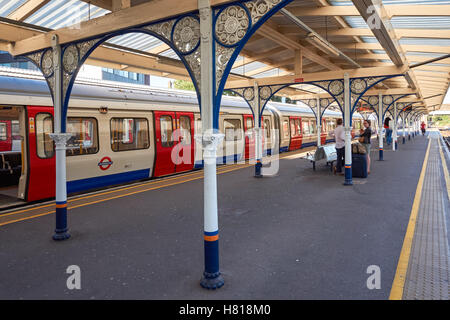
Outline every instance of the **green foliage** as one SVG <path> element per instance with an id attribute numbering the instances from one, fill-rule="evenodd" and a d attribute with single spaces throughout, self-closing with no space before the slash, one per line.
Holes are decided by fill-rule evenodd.
<path id="1" fill-rule="evenodd" d="M 174 87 L 175 89 L 184 90 L 195 91 L 195 88 L 192 82 L 191 81 L 183 80 L 175 80 L 174 83 Z"/>

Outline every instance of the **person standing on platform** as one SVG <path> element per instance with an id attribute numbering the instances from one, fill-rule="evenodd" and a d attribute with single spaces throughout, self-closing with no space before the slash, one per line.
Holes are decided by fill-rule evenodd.
<path id="1" fill-rule="evenodd" d="M 371 121 L 369 120 L 364 120 L 363 124 L 365 129 L 361 129 L 361 134 L 360 138 L 364 138 L 364 139 L 362 143 L 366 150 L 367 164 L 367 173 L 370 174 L 370 164 L 371 160 L 370 158 L 371 140 L 372 134 L 371 125 Z"/>
<path id="2" fill-rule="evenodd" d="M 385 119 L 384 126 L 386 133 L 386 141 L 388 145 L 391 145 L 392 141 L 392 132 L 393 132 L 391 128 L 390 127 L 390 123 L 391 119 L 388 117 Z"/>
<path id="3" fill-rule="evenodd" d="M 425 122 L 422 121 L 421 125 L 421 129 L 422 135 L 425 135 L 426 130 L 426 126 Z"/>
<path id="4" fill-rule="evenodd" d="M 339 175 L 343 175 L 342 168 L 344 164 L 345 150 L 345 134 L 343 124 L 343 120 L 341 119 L 337 119 L 337 123 L 336 121 L 337 126 L 334 130 L 333 134 L 335 138 L 335 147 L 337 155 L 337 162 L 333 169 L 334 169 L 334 174 L 339 173 Z"/>

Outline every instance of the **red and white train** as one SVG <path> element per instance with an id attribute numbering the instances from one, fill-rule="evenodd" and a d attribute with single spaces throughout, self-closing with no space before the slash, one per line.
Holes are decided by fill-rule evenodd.
<path id="1" fill-rule="evenodd" d="M 67 146 L 67 186 L 68 194 L 193 170 L 202 166 L 201 150 L 195 142 L 194 135 L 201 132 L 201 121 L 196 93 L 169 89 L 157 89 L 136 85 L 120 85 L 109 82 L 80 82 L 75 85 L 71 96 L 67 118 L 67 131 L 73 134 Z M 27 201 L 33 201 L 55 197 L 55 161 L 54 144 L 49 135 L 53 130 L 53 108 L 46 82 L 40 80 L 0 76 L 0 145 L 2 182 L 15 175 L 15 180 L 9 188 L 17 188 L 17 198 Z M 270 153 L 273 148 L 279 148 L 280 152 L 290 151 L 317 144 L 316 119 L 308 106 L 269 102 L 262 119 L 264 131 L 265 152 Z M 254 126 L 252 113 L 243 98 L 224 96 L 220 113 L 219 130 L 226 135 L 218 151 L 219 160 L 225 162 L 248 159 L 252 146 L 252 141 L 247 134 Z M 340 112 L 326 111 L 323 118 L 321 138 L 323 143 L 332 141 L 331 131 L 335 128 L 335 120 L 341 116 Z M 186 158 L 187 151 L 191 160 L 178 164 L 171 159 L 172 152 L 182 142 L 183 148 L 179 156 Z M 355 115 L 353 121 L 355 133 L 361 128 L 362 116 Z M 275 130 L 279 130 L 278 141 L 274 139 Z"/>

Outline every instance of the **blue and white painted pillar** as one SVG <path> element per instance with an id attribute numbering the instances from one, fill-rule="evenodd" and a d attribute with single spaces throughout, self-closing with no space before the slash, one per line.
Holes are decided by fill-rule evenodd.
<path id="1" fill-rule="evenodd" d="M 255 121 L 254 120 L 255 126 L 254 130 L 255 140 L 255 161 L 256 159 L 255 168 L 255 172 L 254 177 L 259 178 L 263 178 L 262 171 L 262 164 L 263 146 L 262 137 L 263 135 L 261 125 L 262 121 L 261 117 L 262 117 L 260 108 L 261 108 L 259 101 L 260 101 L 259 96 L 259 86 L 255 81 L 254 88 L 254 103 L 253 105 Z"/>
<path id="2" fill-rule="evenodd" d="M 320 147 L 321 145 L 321 133 L 322 129 L 321 116 L 321 111 L 320 98 L 317 97 L 316 100 L 316 106 L 317 104 L 316 113 L 317 132 L 317 147 Z"/>
<path id="3" fill-rule="evenodd" d="M 400 118 L 402 118 L 402 144 L 405 144 L 406 140 L 405 135 L 406 137 L 406 130 L 405 115 L 404 115 Z"/>
<path id="4" fill-rule="evenodd" d="M 409 115 L 406 117 L 407 123 L 408 139 L 409 140 L 411 140 L 411 135 L 410 120 L 410 115 Z"/>
<path id="5" fill-rule="evenodd" d="M 345 143 L 345 178 L 344 185 L 353 185 L 352 176 L 352 156 L 351 139 L 352 141 L 351 132 L 352 129 L 351 124 L 351 112 L 350 89 L 350 81 L 348 73 L 344 73 L 344 121 Z"/>
<path id="6" fill-rule="evenodd" d="M 201 108 L 202 130 L 202 137 L 196 140 L 202 140 L 204 164 L 204 260 L 205 266 L 202 279 L 200 283 L 203 288 L 210 289 L 216 289 L 222 287 L 224 282 L 219 269 L 219 240 L 217 190 L 216 161 L 217 148 L 224 136 L 213 129 L 214 108 L 213 104 L 214 98 L 213 82 L 215 81 L 213 64 L 212 11 L 209 0 L 198 0 L 198 4 L 200 16 L 201 52 Z"/>
<path id="7" fill-rule="evenodd" d="M 383 149 L 383 117 L 384 119 L 383 112 L 383 97 L 381 93 L 379 95 L 378 118 L 379 117 L 378 121 L 379 129 L 378 127 L 379 133 L 379 161 L 383 161 L 384 160 Z"/>
<path id="8" fill-rule="evenodd" d="M 394 102 L 394 106 L 393 125 L 393 141 L 392 145 L 393 151 L 396 151 L 398 146 L 397 141 L 398 137 L 397 130 L 398 121 L 397 112 L 397 102 Z"/>
<path id="9" fill-rule="evenodd" d="M 67 121 L 62 116 L 63 99 L 62 94 L 62 69 L 61 48 L 59 44 L 57 35 L 53 35 L 51 40 L 52 44 L 53 54 L 54 80 L 54 133 L 50 134 L 50 136 L 55 142 L 56 164 L 56 188 L 55 192 L 56 206 L 55 214 L 56 222 L 55 232 L 53 236 L 53 240 L 64 240 L 70 238 L 70 234 L 68 233 L 67 214 L 66 159 L 66 144 L 72 135 L 63 132 L 63 122 Z"/>

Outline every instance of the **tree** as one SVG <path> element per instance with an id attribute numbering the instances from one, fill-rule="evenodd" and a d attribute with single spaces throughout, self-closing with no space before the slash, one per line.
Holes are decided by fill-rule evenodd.
<path id="1" fill-rule="evenodd" d="M 174 83 L 174 88 L 177 89 L 184 90 L 195 91 L 195 88 L 192 82 L 187 80 L 175 80 Z"/>

